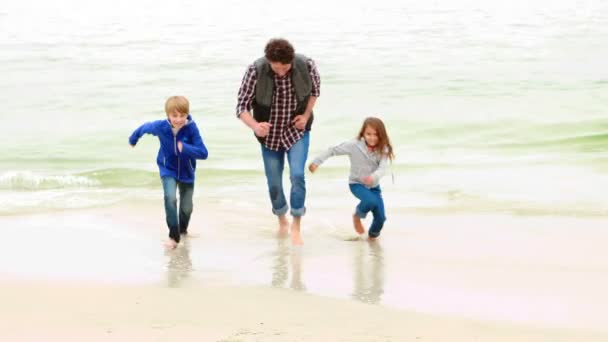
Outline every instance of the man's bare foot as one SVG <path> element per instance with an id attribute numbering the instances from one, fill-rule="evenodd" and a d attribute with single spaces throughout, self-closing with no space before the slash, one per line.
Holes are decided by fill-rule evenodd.
<path id="1" fill-rule="evenodd" d="M 303 242 L 299 228 L 297 229 L 293 229 L 292 227 L 291 232 L 291 240 L 293 245 L 303 245 Z"/>
<path id="2" fill-rule="evenodd" d="M 353 224 L 355 231 L 359 234 L 363 234 L 365 233 L 365 229 L 361 221 L 361 218 L 355 214 L 353 214 Z"/>
<path id="3" fill-rule="evenodd" d="M 379 237 L 374 237 L 368 236 L 368 241 L 371 242 L 376 242 L 378 238 Z"/>
<path id="4" fill-rule="evenodd" d="M 293 245 L 303 245 L 303 241 L 301 236 L 300 227 L 300 223 L 301 217 L 293 217 L 293 221 L 291 225 L 291 240 Z"/>
<path id="5" fill-rule="evenodd" d="M 277 235 L 280 238 L 284 238 L 288 236 L 289 232 L 289 222 L 284 214 L 283 216 L 279 216 L 279 229 Z"/>
<path id="6" fill-rule="evenodd" d="M 177 247 L 178 243 L 174 240 L 170 238 L 165 243 L 165 247 L 168 249 L 175 249 Z"/>

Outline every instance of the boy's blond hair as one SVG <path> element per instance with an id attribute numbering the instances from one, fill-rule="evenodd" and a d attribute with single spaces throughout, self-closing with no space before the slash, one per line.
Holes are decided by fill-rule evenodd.
<path id="1" fill-rule="evenodd" d="M 187 98 L 183 96 L 172 96 L 167 99 L 167 100 L 165 104 L 165 110 L 167 115 L 168 115 L 176 110 L 181 113 L 185 114 L 189 114 L 189 102 Z"/>

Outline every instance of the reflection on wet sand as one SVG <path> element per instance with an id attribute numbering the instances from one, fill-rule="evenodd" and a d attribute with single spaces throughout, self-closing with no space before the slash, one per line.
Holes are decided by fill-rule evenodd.
<path id="1" fill-rule="evenodd" d="M 359 301 L 371 304 L 377 304 L 381 302 L 381 297 L 384 292 L 384 258 L 382 248 L 378 241 L 362 241 L 357 243 L 354 249 L 353 265 L 354 273 L 354 281 L 352 297 Z"/>
<path id="2" fill-rule="evenodd" d="M 192 270 L 192 261 L 190 255 L 190 244 L 188 239 L 182 239 L 182 241 L 177 248 L 170 250 L 165 250 L 165 255 L 169 257 L 167 265 L 167 283 L 168 287 L 179 287 L 189 276 Z"/>
<path id="3" fill-rule="evenodd" d="M 306 289 L 305 285 L 302 279 L 302 268 L 301 266 L 302 250 L 300 246 L 296 246 L 291 248 L 290 258 L 292 274 L 290 286 L 293 290 L 305 291 Z"/>
<path id="4" fill-rule="evenodd" d="M 277 241 L 277 246 L 275 258 L 272 270 L 272 286 L 277 287 L 285 287 L 291 271 L 291 280 L 288 286 L 293 289 L 302 291 L 306 289 L 302 278 L 301 255 L 302 249 L 297 246 L 291 246 L 287 239 L 278 238 Z"/>

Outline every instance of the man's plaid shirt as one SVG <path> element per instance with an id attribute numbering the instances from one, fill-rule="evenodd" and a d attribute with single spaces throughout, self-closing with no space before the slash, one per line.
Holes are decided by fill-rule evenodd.
<path id="1" fill-rule="evenodd" d="M 265 140 L 264 144 L 268 149 L 276 151 L 283 150 L 289 150 L 293 144 L 302 138 L 304 131 L 296 128 L 293 124 L 290 119 L 297 106 L 297 101 L 291 78 L 291 71 L 283 77 L 274 76 L 274 90 L 271 107 L 269 122 L 272 126 Z M 243 78 L 241 86 L 238 93 L 237 116 L 244 112 L 252 112 L 252 102 L 255 96 L 255 88 L 257 81 L 257 71 L 255 65 L 251 64 L 248 68 Z M 314 62 L 311 58 L 307 62 L 310 76 L 312 83 L 312 90 L 310 95 L 317 97 L 320 95 L 320 77 Z"/>

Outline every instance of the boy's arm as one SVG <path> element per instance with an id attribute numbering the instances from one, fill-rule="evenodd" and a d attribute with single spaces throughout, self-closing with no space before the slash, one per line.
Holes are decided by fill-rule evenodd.
<path id="1" fill-rule="evenodd" d="M 208 151 L 204 143 L 196 124 L 192 121 L 191 125 L 194 125 L 191 139 L 191 143 L 186 143 L 182 142 L 182 148 L 181 153 L 193 158 L 198 159 L 208 159 Z"/>
<path id="2" fill-rule="evenodd" d="M 151 134 L 156 136 L 159 134 L 160 124 L 165 120 L 156 120 L 158 121 L 149 122 L 145 123 L 136 129 L 129 138 L 129 145 L 135 146 L 140 138 L 145 134 Z"/>

